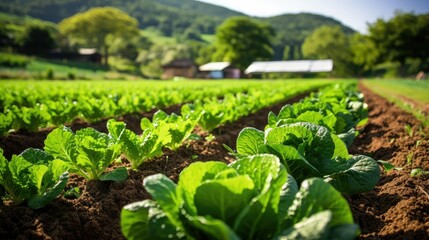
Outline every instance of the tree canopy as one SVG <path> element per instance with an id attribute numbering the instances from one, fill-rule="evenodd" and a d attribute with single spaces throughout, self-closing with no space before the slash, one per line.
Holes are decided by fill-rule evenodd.
<path id="1" fill-rule="evenodd" d="M 405 13 L 397 12 L 394 18 L 386 22 L 379 20 L 369 28 L 370 34 L 378 47 L 382 49 L 387 59 L 385 60 L 398 61 L 403 65 L 407 58 L 416 58 L 424 61 L 429 58 L 429 47 L 428 43 L 429 39 L 429 14 L 423 15 L 415 15 L 411 13 Z M 380 35 L 384 35 L 387 33 L 389 37 L 382 40 Z"/>
<path id="2" fill-rule="evenodd" d="M 138 21 L 134 18 L 131 17 L 126 13 L 118 9 L 111 7 L 102 7 L 98 8 L 93 8 L 85 12 L 76 14 L 70 17 L 65 19 L 59 23 L 59 28 L 61 33 L 67 36 L 72 44 L 76 44 L 81 46 L 97 48 L 104 54 L 104 63 L 108 65 L 108 50 L 112 42 L 117 38 L 121 38 L 125 39 L 130 38 L 138 34 Z"/>
<path id="3" fill-rule="evenodd" d="M 23 51 L 28 54 L 42 54 L 47 52 L 55 47 L 55 40 L 53 35 L 49 29 L 49 26 L 44 25 L 35 23 L 36 24 L 29 24 L 25 26 L 22 34 L 19 39 L 22 50 Z"/>
<path id="4" fill-rule="evenodd" d="M 388 62 L 399 62 L 402 76 L 405 72 L 405 65 L 408 60 L 416 60 L 420 61 L 421 69 L 427 70 L 429 66 L 429 47 L 428 43 L 429 39 L 429 14 L 419 15 L 411 13 L 396 12 L 394 17 L 388 20 L 379 19 L 372 24 L 368 24 L 368 34 L 356 37 L 357 42 L 362 44 L 356 49 L 354 49 L 355 55 L 355 62 L 364 63 L 368 69 L 370 65 L 373 65 Z"/>
<path id="5" fill-rule="evenodd" d="M 213 56 L 213 60 L 228 61 L 243 70 L 255 60 L 268 60 L 272 58 L 274 52 L 271 44 L 271 40 L 274 36 L 274 30 L 269 25 L 257 22 L 246 17 L 233 17 L 228 19 L 221 25 L 217 28 L 216 35 L 216 44 L 215 42 L 216 51 Z"/>
<path id="6" fill-rule="evenodd" d="M 314 31 L 313 33 L 306 38 L 302 47 L 303 54 L 305 58 L 322 59 L 332 59 L 334 62 L 334 73 L 337 75 L 342 75 L 342 76 L 351 74 L 350 70 L 351 70 L 350 66 L 352 57 L 352 54 L 349 43 L 349 38 L 343 31 L 339 26 L 322 26 Z"/>

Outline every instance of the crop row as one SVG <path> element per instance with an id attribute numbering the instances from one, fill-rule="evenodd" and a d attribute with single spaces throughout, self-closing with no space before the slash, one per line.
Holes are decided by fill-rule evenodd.
<path id="1" fill-rule="evenodd" d="M 144 162 L 155 157 L 161 156 L 166 148 L 174 150 L 190 137 L 195 125 L 199 124 L 203 129 L 211 130 L 224 123 L 235 120 L 240 117 L 284 99 L 287 96 L 291 97 L 312 87 L 327 83 L 316 82 L 311 86 L 302 84 L 300 89 L 297 85 L 290 85 L 270 91 L 262 91 L 254 89 L 248 89 L 247 94 L 239 93 L 235 95 L 228 94 L 221 100 L 214 98 L 183 105 L 181 115 L 173 114 L 169 115 L 161 110 L 155 113 L 151 121 L 145 117 L 141 121 L 142 135 L 138 135 L 130 130 L 126 129 L 125 123 L 112 119 L 107 122 L 108 134 L 100 132 L 92 128 L 86 128 L 79 130 L 75 133 L 67 127 L 60 127 L 52 131 L 47 137 L 44 143 L 44 151 L 39 149 L 28 149 L 19 155 L 13 155 L 10 162 L 3 157 L 1 161 L 0 180 L 9 198 L 17 204 L 27 200 L 30 208 L 42 208 L 60 194 L 67 181 L 68 172 L 76 173 L 89 180 L 120 181 L 127 179 L 128 173 L 126 167 L 118 167 L 114 171 L 106 173 L 106 168 L 123 154 L 131 164 L 131 168 L 136 169 Z"/>
<path id="2" fill-rule="evenodd" d="M 297 89 L 297 91 L 308 90 L 328 84 L 326 81 L 286 82 L 282 81 L 269 83 L 256 81 L 248 82 L 229 82 L 225 84 L 217 82 L 192 82 L 171 82 L 167 83 L 157 82 L 1 82 L 0 97 L 0 135 L 6 134 L 11 130 L 21 130 L 36 131 L 42 127 L 63 125 L 79 118 L 89 122 L 94 122 L 104 118 L 110 118 L 124 115 L 130 113 L 146 112 L 156 108 L 161 108 L 177 104 L 193 102 L 200 98 L 204 101 L 214 101 L 228 94 L 246 93 L 255 94 L 273 93 L 276 100 L 287 97 Z"/>
<path id="3" fill-rule="evenodd" d="M 340 193 L 357 193 L 372 190 L 380 178 L 380 170 L 377 162 L 367 156 L 349 156 L 346 143 L 350 143 L 356 134 L 355 127 L 366 122 L 367 108 L 359 94 L 340 88 L 333 88 L 315 95 L 297 104 L 285 106 L 278 115 L 270 113 L 268 117 L 269 123 L 264 132 L 250 127 L 243 129 L 237 139 L 237 151 L 232 152 L 238 158 L 228 165 L 221 162 L 194 162 L 182 171 L 177 184 L 162 174 L 156 174 L 145 178 L 143 185 L 153 198 L 125 206 L 121 213 L 121 229 L 126 239 L 354 239 L 359 232 L 359 227 L 355 224 L 347 202 Z"/>

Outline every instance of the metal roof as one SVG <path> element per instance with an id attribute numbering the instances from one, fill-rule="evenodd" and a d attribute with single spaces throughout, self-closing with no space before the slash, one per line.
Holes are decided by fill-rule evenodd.
<path id="1" fill-rule="evenodd" d="M 202 71 L 221 71 L 230 66 L 231 65 L 230 62 L 211 62 L 206 64 L 205 64 L 199 67 L 199 70 Z"/>
<path id="2" fill-rule="evenodd" d="M 332 71 L 333 67 L 333 62 L 330 58 L 325 60 L 300 60 L 278 61 L 257 61 L 252 63 L 245 71 L 246 74 L 255 73 L 263 73 L 284 72 L 295 72 L 299 73 L 312 72 L 328 72 Z"/>
<path id="3" fill-rule="evenodd" d="M 97 53 L 97 49 L 95 48 L 82 48 L 78 49 L 79 54 L 84 55 L 91 55 Z"/>

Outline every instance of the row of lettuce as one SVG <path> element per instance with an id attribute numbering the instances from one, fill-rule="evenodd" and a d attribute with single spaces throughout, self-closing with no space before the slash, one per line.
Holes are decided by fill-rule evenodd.
<path id="1" fill-rule="evenodd" d="M 362 95 L 343 87 L 327 89 L 296 104 L 285 106 L 278 115 L 270 113 L 268 117 L 269 124 L 264 131 L 253 128 L 244 128 L 237 138 L 236 151 L 230 151 L 236 156 L 236 160 L 229 164 L 215 161 L 193 163 L 182 171 L 177 184 L 161 173 L 144 178 L 143 185 L 153 198 L 126 205 L 121 211 L 121 229 L 126 239 L 355 239 L 359 233 L 359 227 L 355 224 L 348 203 L 341 194 L 351 194 L 369 191 L 374 188 L 380 177 L 380 169 L 376 161 L 366 156 L 350 156 L 347 149 L 356 135 L 355 127 L 365 124 L 367 120 L 367 106 L 363 102 Z"/>
<path id="2" fill-rule="evenodd" d="M 66 185 L 69 172 L 78 174 L 88 180 L 117 181 L 124 181 L 128 175 L 128 171 L 125 167 L 121 167 L 121 155 L 125 156 L 133 169 L 137 169 L 145 162 L 156 157 L 162 156 L 166 149 L 175 150 L 192 136 L 192 132 L 197 124 L 206 131 L 210 131 L 222 124 L 233 121 L 252 112 L 303 92 L 328 83 L 319 81 L 315 81 L 308 85 L 293 83 L 265 92 L 248 88 L 247 93 L 227 94 L 221 99 L 215 97 L 198 100 L 191 104 L 186 104 L 182 106 L 180 115 L 174 114 L 169 115 L 160 110 L 153 115 L 152 121 L 147 118 L 141 119 L 141 128 L 143 133 L 139 135 L 126 128 L 126 123 L 112 119 L 107 122 L 108 133 L 99 132 L 93 128 L 84 128 L 74 132 L 70 128 L 62 126 L 55 129 L 47 136 L 44 142 L 44 150 L 31 148 L 26 150 L 19 155 L 13 155 L 9 162 L 1 153 L 0 174 L 0 184 L 4 189 L 0 195 L 5 195 L 16 204 L 26 201 L 31 208 L 40 208 L 45 206 L 59 195 Z M 115 163 L 114 170 L 106 173 L 106 168 Z"/>
<path id="3" fill-rule="evenodd" d="M 295 104 L 284 106 L 278 114 L 269 113 L 266 129 L 244 128 L 238 136 L 235 151 L 228 147 L 237 160 L 228 165 L 215 161 L 193 163 L 182 171 L 177 184 L 162 174 L 146 177 L 143 184 L 154 200 L 133 203 L 124 207 L 121 214 L 121 226 L 124 236 L 130 239 L 354 239 L 360 228 L 354 224 L 349 206 L 341 194 L 353 194 L 372 190 L 379 179 L 380 171 L 378 164 L 371 158 L 359 155 L 351 156 L 348 152 L 348 148 L 357 134 L 356 127 L 364 124 L 367 120 L 367 107 L 361 94 L 355 92 L 352 85 L 342 85 L 328 88 Z M 122 164 L 113 166 L 114 170 L 106 173 L 106 169 L 118 160 L 121 154 L 129 161 L 131 169 L 137 169 L 148 160 L 162 155 L 165 148 L 176 149 L 192 135 L 192 131 L 197 124 L 209 130 L 277 101 L 266 95 L 247 99 L 252 94 L 237 94 L 233 97 L 198 101 L 183 106 L 180 115 L 157 112 L 151 121 L 144 117 L 141 122 L 142 136 L 127 129 L 125 123 L 113 120 L 107 122 L 108 134 L 99 132 L 92 128 L 81 129 L 75 133 L 65 127 L 56 128 L 46 137 L 44 150 L 28 149 L 19 155 L 14 155 L 10 162 L 0 156 L 0 183 L 4 188 L 6 195 L 16 203 L 27 201 L 30 208 L 40 208 L 45 206 L 59 195 L 66 185 L 69 172 L 76 173 L 88 179 L 121 181 L 126 179 L 128 171 Z"/>
<path id="4" fill-rule="evenodd" d="M 18 81 L 0 81 L 0 135 L 4 135 L 13 130 L 38 131 L 42 127 L 59 126 L 80 119 L 89 122 L 95 122 L 103 119 L 121 116 L 132 113 L 147 112 L 153 109 L 160 109 L 177 104 L 193 102 L 199 99 L 215 99 L 222 98 L 226 95 L 234 95 L 238 93 L 245 93 L 245 95 L 260 95 L 272 93 L 277 99 L 286 97 L 293 90 L 303 91 L 326 85 L 327 81 L 316 80 L 303 82 L 293 81 L 264 82 L 252 81 L 206 82 L 202 81 L 170 82 L 148 81 L 114 81 L 92 82 L 78 81 L 74 82 Z"/>

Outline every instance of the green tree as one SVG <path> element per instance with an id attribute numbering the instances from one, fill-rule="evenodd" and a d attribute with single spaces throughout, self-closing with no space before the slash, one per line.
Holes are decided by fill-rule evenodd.
<path id="1" fill-rule="evenodd" d="M 302 47 L 302 52 L 305 58 L 320 59 L 332 59 L 334 63 L 334 74 L 340 76 L 345 76 L 352 75 L 354 70 L 353 63 L 353 57 L 349 42 L 349 38 L 343 31 L 339 26 L 323 26 L 318 28 L 311 34 L 306 38 Z"/>
<path id="2" fill-rule="evenodd" d="M 377 48 L 375 44 L 368 36 L 359 33 L 355 33 L 350 40 L 352 48 L 351 49 L 353 53 L 353 62 L 363 69 L 368 71 L 372 69 L 377 62 L 380 57 L 380 52 Z"/>
<path id="3" fill-rule="evenodd" d="M 129 39 L 119 38 L 115 39 L 110 46 L 109 51 L 109 55 L 113 55 L 118 57 L 132 61 L 135 61 L 141 50 L 146 50 L 150 48 L 152 46 L 153 42 L 148 38 L 142 35 L 136 35 Z"/>
<path id="4" fill-rule="evenodd" d="M 429 57 L 429 46 L 428 42 L 429 38 L 429 14 L 417 15 L 410 13 L 396 12 L 394 17 L 389 20 L 378 19 L 375 23 L 368 25 L 368 30 L 369 34 L 365 37 L 368 44 L 360 49 L 354 49 L 358 56 L 362 56 L 367 52 L 376 51 L 376 57 L 372 56 L 365 64 L 369 64 L 389 62 L 398 62 L 400 65 L 400 74 L 404 76 L 406 64 L 408 59 L 419 59 L 428 68 L 427 64 Z M 361 57 L 356 60 L 362 60 Z"/>
<path id="5" fill-rule="evenodd" d="M 138 34 L 138 22 L 135 18 L 131 17 L 126 13 L 118 9 L 111 7 L 102 7 L 98 8 L 93 8 L 85 12 L 76 14 L 70 17 L 65 19 L 59 23 L 59 26 L 61 33 L 68 36 L 71 43 L 83 46 L 96 48 L 104 54 L 104 63 L 108 66 L 108 54 L 111 43 L 117 38 L 121 38 L 125 39 L 130 38 Z"/>
<path id="6" fill-rule="evenodd" d="M 272 48 L 271 41 L 275 34 L 273 29 L 269 25 L 257 22 L 246 17 L 231 17 L 218 27 L 216 33 L 216 51 L 213 56 L 212 60 L 219 61 L 228 61 L 230 62 L 242 70 L 246 69 L 254 60 L 268 60 L 272 58 L 274 52 Z"/>
<path id="7" fill-rule="evenodd" d="M 25 53 L 34 54 L 41 54 L 46 53 L 54 48 L 56 44 L 55 40 L 51 31 L 48 27 L 41 24 L 30 24 L 25 26 L 23 33 L 19 40 L 21 48 Z"/>

